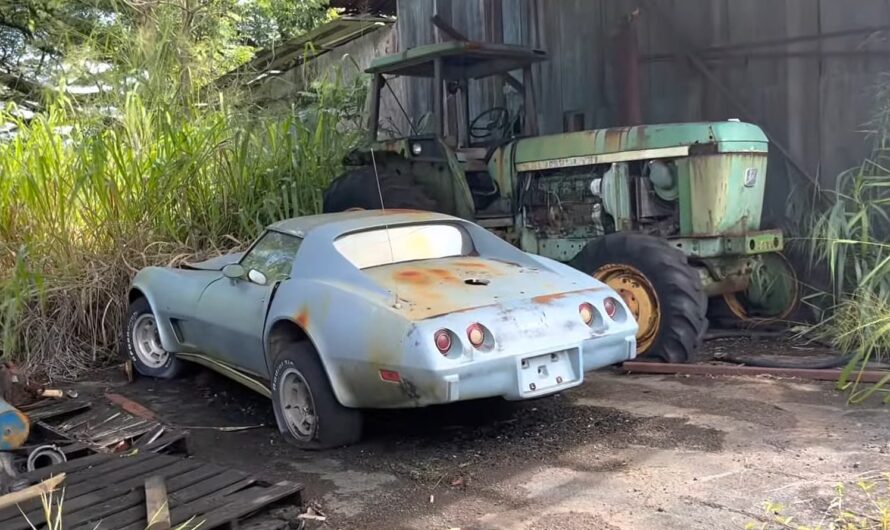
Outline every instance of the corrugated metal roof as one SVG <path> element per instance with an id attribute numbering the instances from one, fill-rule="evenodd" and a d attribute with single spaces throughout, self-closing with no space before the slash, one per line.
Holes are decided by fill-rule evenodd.
<path id="1" fill-rule="evenodd" d="M 251 61 L 222 76 L 216 81 L 216 85 L 225 85 L 235 82 L 249 84 L 257 81 L 269 75 L 273 75 L 291 69 L 356 39 L 392 24 L 396 20 L 388 17 L 362 16 L 343 16 L 335 19 L 301 36 L 283 43 L 277 46 L 259 51 Z"/>

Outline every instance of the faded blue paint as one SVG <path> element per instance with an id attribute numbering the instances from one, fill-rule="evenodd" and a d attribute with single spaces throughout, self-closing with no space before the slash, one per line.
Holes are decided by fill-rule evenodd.
<path id="1" fill-rule="evenodd" d="M 236 257 L 197 264 L 205 270 L 152 267 L 141 270 L 132 285 L 147 297 L 157 316 L 162 343 L 168 351 L 200 353 L 268 380 L 271 372 L 267 355 L 273 326 L 283 322 L 301 326 L 316 349 L 338 399 L 345 406 L 367 408 L 413 407 L 475 398 L 501 396 L 508 399 L 523 399 L 560 391 L 582 383 L 583 373 L 634 357 L 637 325 L 629 316 L 609 322 L 606 328 L 593 329 L 581 322 L 578 305 L 589 302 L 604 316 L 603 302 L 606 297 L 622 298 L 604 284 L 561 263 L 522 252 L 475 224 L 446 215 L 407 211 L 362 211 L 306 217 L 279 222 L 267 228 L 303 238 L 292 267 L 292 276 L 275 287 L 224 278 L 219 268 Z M 333 242 L 343 234 L 367 229 L 441 221 L 462 226 L 472 240 L 476 252 L 471 256 L 409 262 L 360 271 L 335 249 Z M 523 358 L 559 352 L 561 361 L 554 363 L 576 376 L 554 387 L 532 390 L 521 388 Z M 490 351 L 476 350 L 467 341 L 465 329 L 476 321 L 487 327 L 495 341 Z M 417 275 L 436 272 L 446 286 L 427 279 L 417 284 L 384 278 L 387 271 L 404 273 L 415 266 Z M 432 340 L 436 331 L 445 328 L 454 331 L 456 340 L 452 355 L 441 356 Z M 380 381 L 379 369 L 397 370 L 402 376 L 402 385 Z M 463 281 L 471 269 L 479 277 L 491 280 L 488 286 L 469 286 Z M 212 305 L 203 298 L 216 289 Z"/>

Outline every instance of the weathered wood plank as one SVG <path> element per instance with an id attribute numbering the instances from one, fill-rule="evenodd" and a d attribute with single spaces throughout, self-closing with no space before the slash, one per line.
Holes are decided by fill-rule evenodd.
<path id="1" fill-rule="evenodd" d="M 168 499 L 167 490 L 163 476 L 155 475 L 145 479 L 145 501 L 146 513 L 149 523 L 146 530 L 170 530 L 171 526 L 170 509 Z"/>

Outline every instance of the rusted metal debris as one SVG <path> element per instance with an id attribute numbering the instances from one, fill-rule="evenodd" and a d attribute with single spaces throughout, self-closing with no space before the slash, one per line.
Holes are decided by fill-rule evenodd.
<path id="1" fill-rule="evenodd" d="M 826 381 L 836 381 L 840 378 L 841 370 L 837 369 L 778 368 L 757 367 L 740 365 L 694 364 L 656 363 L 634 361 L 622 363 L 622 368 L 626 373 L 647 374 L 703 375 L 718 376 L 768 376 L 788 378 L 795 378 Z M 859 380 L 864 383 L 875 383 L 890 375 L 888 371 L 869 370 L 860 373 L 856 372 L 853 376 L 860 376 Z"/>

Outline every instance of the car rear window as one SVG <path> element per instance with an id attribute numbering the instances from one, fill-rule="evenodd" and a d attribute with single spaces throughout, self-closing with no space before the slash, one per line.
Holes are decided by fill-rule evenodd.
<path id="1" fill-rule="evenodd" d="M 337 239 L 334 243 L 336 249 L 355 266 L 360 269 L 384 265 L 411 261 L 468 255 L 473 252 L 472 240 L 469 235 L 461 226 L 439 223 L 388 227 L 347 234 Z"/>

